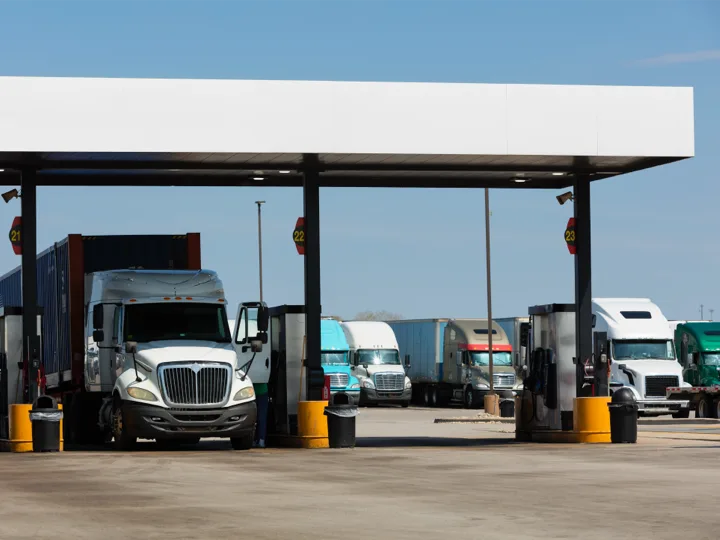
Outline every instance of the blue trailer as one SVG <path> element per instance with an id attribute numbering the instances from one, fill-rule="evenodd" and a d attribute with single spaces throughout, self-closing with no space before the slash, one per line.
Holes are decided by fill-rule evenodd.
<path id="1" fill-rule="evenodd" d="M 360 397 L 360 384 L 357 378 L 351 374 L 349 348 L 345 335 L 339 322 L 333 319 L 321 319 L 321 362 L 325 374 L 330 376 L 331 396 L 331 403 L 344 403 L 342 396 L 347 396 L 347 403 L 357 405 Z"/>
<path id="2" fill-rule="evenodd" d="M 430 406 L 443 406 L 452 402 L 461 402 L 468 408 L 477 408 L 481 406 L 484 396 L 493 388 L 499 391 L 512 392 L 516 384 L 516 376 L 512 364 L 512 347 L 503 328 L 494 321 L 492 327 L 493 372 L 491 381 L 489 369 L 489 332 L 487 319 L 427 319 L 423 320 L 401 320 L 388 322 L 395 334 L 401 355 L 413 388 L 413 401 Z"/>

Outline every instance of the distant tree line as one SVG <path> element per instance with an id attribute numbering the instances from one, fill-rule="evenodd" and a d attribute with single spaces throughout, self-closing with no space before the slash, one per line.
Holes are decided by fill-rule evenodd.
<path id="1" fill-rule="evenodd" d="M 403 319 L 403 315 L 383 310 L 381 311 L 365 311 L 357 313 L 352 320 L 363 321 L 391 321 Z M 324 317 L 342 322 L 344 320 L 341 316 L 335 315 L 324 315 Z"/>

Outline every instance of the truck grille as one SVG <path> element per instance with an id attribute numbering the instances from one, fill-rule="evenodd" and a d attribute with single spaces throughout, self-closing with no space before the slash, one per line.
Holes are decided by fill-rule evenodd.
<path id="1" fill-rule="evenodd" d="M 331 387 L 344 387 L 348 386 L 349 378 L 348 374 L 342 373 L 329 373 Z"/>
<path id="2" fill-rule="evenodd" d="M 405 375 L 401 373 L 382 373 L 374 375 L 376 389 L 379 391 L 398 391 L 404 389 L 404 383 Z"/>
<path id="3" fill-rule="evenodd" d="M 210 363 L 189 363 L 181 364 L 161 365 L 158 370 L 163 393 L 168 404 L 172 406 L 193 405 L 222 405 L 227 400 L 230 388 L 232 369 L 229 365 Z"/>
<path id="4" fill-rule="evenodd" d="M 495 387 L 508 387 L 510 388 L 514 386 L 515 382 L 515 374 L 493 374 L 493 383 Z"/>
<path id="5" fill-rule="evenodd" d="M 645 397 L 666 397 L 666 388 L 669 386 L 678 386 L 678 376 L 649 376 L 645 378 Z"/>

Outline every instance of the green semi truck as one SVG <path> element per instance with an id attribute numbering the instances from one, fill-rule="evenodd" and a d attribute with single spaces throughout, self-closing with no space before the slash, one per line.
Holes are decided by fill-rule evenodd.
<path id="1" fill-rule="evenodd" d="M 690 400 L 698 418 L 720 418 L 720 322 L 685 322 L 677 325 L 675 329 L 675 345 L 678 359 L 683 367 L 683 379 L 692 386 L 683 388 L 667 388 L 667 395 L 677 399 L 682 394 L 684 398 Z"/>

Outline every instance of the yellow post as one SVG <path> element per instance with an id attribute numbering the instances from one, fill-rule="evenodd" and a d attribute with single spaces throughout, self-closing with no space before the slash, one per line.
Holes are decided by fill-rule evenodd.
<path id="1" fill-rule="evenodd" d="M 573 431 L 577 442 L 584 443 L 611 443 L 610 422 L 608 404 L 612 399 L 609 397 L 583 397 L 574 399 L 573 426 Z"/>
<path id="2" fill-rule="evenodd" d="M 328 403 L 327 401 L 300 401 L 298 404 L 298 434 L 303 448 L 329 448 L 327 418 L 324 414 L 324 410 Z"/>
<path id="3" fill-rule="evenodd" d="M 10 452 L 32 452 L 32 428 L 29 413 L 32 408 L 32 404 L 10 404 L 9 427 Z"/>

